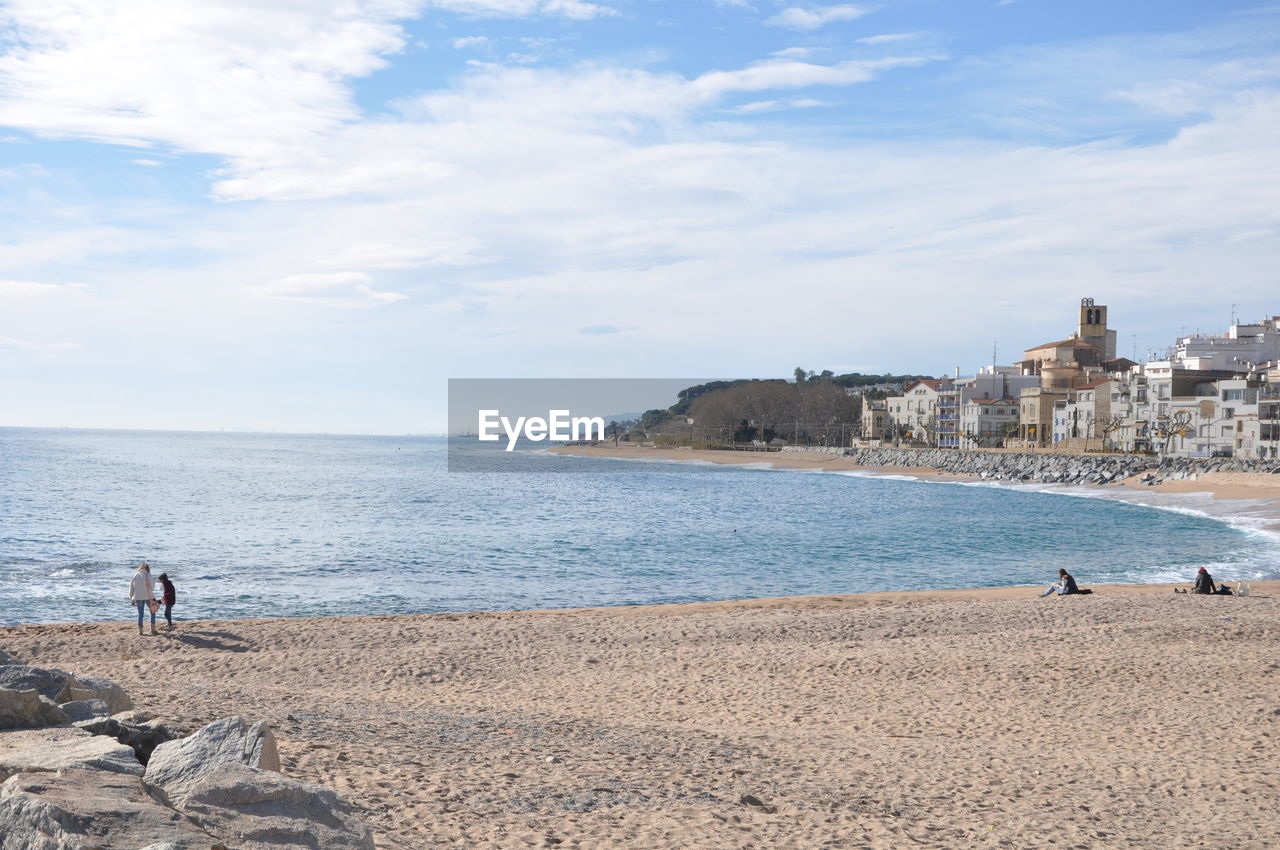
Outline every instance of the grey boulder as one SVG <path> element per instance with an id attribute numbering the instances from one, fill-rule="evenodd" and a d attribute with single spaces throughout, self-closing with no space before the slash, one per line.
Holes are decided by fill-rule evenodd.
<path id="1" fill-rule="evenodd" d="M 148 759 L 144 779 L 147 785 L 157 790 L 172 804 L 180 807 L 193 785 L 207 773 L 222 764 L 237 764 L 279 772 L 280 764 L 274 735 L 265 723 L 247 724 L 241 717 L 235 716 L 210 723 L 189 737 L 157 745 Z"/>
<path id="2" fill-rule="evenodd" d="M 0 730 L 35 728 L 64 725 L 71 722 L 65 713 L 50 699 L 40 695 L 36 690 L 30 689 L 20 690 L 0 687 Z"/>
<path id="3" fill-rule="evenodd" d="M 79 729 L 63 728 L 0 732 L 0 779 L 6 779 L 18 773 L 50 772 L 67 769 L 88 769 L 141 776 L 143 769 L 133 750 L 111 739 L 94 735 Z"/>
<path id="4" fill-rule="evenodd" d="M 71 699 L 70 690 L 75 684 L 74 678 L 67 671 L 51 670 L 24 665 L 0 666 L 0 688 L 19 690 L 35 690 L 48 699 L 60 704 Z"/>
<path id="5" fill-rule="evenodd" d="M 170 850 L 228 850 L 227 846 L 182 815 L 152 799 L 137 776 L 99 771 L 74 769 L 53 773 L 19 773 L 0 785 L 0 850 L 136 850 L 146 847 Z"/>
<path id="6" fill-rule="evenodd" d="M 145 723 L 134 723 L 122 721 L 115 717 L 100 717 L 74 722 L 75 726 L 95 735 L 108 736 L 133 749 L 139 762 L 144 765 L 148 763 L 153 752 L 158 745 L 183 737 L 181 732 L 158 720 L 152 720 Z"/>
<path id="7" fill-rule="evenodd" d="M 108 706 L 108 714 L 112 715 L 133 709 L 133 702 L 123 689 L 114 682 L 98 676 L 74 674 L 68 693 L 68 700 L 103 700 Z"/>
<path id="8" fill-rule="evenodd" d="M 110 714 L 107 703 L 99 699 L 90 699 L 86 700 L 75 700 L 64 703 L 58 707 L 74 723 L 90 720 L 105 718 Z"/>
<path id="9" fill-rule="evenodd" d="M 374 850 L 373 834 L 349 804 L 330 789 L 243 764 L 227 762 L 207 772 L 189 788 L 182 810 L 204 828 L 238 850 L 283 850 L 287 848 L 337 850 Z"/>

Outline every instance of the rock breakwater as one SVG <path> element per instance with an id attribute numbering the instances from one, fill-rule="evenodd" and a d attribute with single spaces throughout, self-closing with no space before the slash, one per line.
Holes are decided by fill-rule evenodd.
<path id="1" fill-rule="evenodd" d="M 1255 460 L 1224 458 L 1202 459 L 1111 454 L 1083 455 L 1044 453 L 872 448 L 794 447 L 784 447 L 781 453 L 820 453 L 846 458 L 861 466 L 887 468 L 927 467 L 949 474 L 985 479 L 1013 481 L 1090 485 L 1118 483 L 1137 475 L 1143 483 L 1152 485 L 1167 481 L 1181 480 L 1212 472 L 1242 472 L 1280 475 L 1280 460 Z"/>

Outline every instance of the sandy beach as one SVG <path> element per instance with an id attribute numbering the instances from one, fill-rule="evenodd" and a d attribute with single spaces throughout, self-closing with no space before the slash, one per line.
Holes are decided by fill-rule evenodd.
<path id="1" fill-rule="evenodd" d="M 587 610 L 184 623 L 174 635 L 138 637 L 131 622 L 25 626 L 0 630 L 0 646 L 35 664 L 103 674 L 124 684 L 140 707 L 191 726 L 236 713 L 275 724 L 286 773 L 334 787 L 356 804 L 378 831 L 378 847 L 773 848 L 854 847 L 1273 847 L 1280 790 L 1275 770 L 1280 738 L 1280 582 L 1255 582 L 1252 598 L 1182 596 L 1162 586 L 1104 587 L 1093 596 L 1038 598 L 1038 588 L 877 594 Z"/>

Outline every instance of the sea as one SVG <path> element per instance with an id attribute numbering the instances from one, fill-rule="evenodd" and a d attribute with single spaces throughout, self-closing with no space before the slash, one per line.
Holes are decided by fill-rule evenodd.
<path id="1" fill-rule="evenodd" d="M 1204 565 L 1220 580 L 1280 578 L 1280 537 L 1267 530 L 1261 502 L 1214 502 L 1204 495 L 1168 495 L 1124 489 L 954 483 L 892 475 L 784 470 L 763 463 L 743 466 L 562 456 L 530 443 L 509 454 L 496 445 L 454 441 L 454 452 L 472 452 L 465 471 L 450 471 L 447 438 L 0 428 L 0 624 L 132 619 L 128 580 L 143 560 L 170 576 L 178 589 L 177 619 L 367 615 L 630 605 L 873 591 L 1049 584 L 1064 566 L 1083 584 L 1188 581 Z"/>

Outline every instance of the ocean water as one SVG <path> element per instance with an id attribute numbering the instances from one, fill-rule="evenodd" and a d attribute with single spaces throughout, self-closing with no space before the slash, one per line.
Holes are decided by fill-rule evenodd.
<path id="1" fill-rule="evenodd" d="M 1189 580 L 1202 564 L 1222 580 L 1280 576 L 1280 538 L 1261 529 L 1255 505 L 1211 503 L 1205 498 L 1035 487 L 970 486 L 879 476 L 566 457 L 535 451 L 483 455 L 476 467 L 495 471 L 449 473 L 444 438 L 145 432 L 0 428 L 0 623 L 129 619 L 128 580 L 142 559 L 175 579 L 181 618 L 215 618 L 379 614 L 640 604 L 883 590 L 1045 584 L 1064 566 L 1084 584 Z"/>

